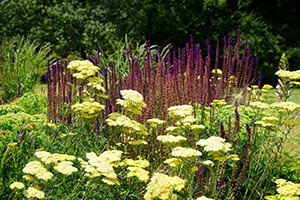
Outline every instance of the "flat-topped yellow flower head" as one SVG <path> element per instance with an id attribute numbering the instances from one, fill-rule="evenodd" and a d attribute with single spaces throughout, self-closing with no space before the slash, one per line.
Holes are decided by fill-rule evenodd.
<path id="1" fill-rule="evenodd" d="M 150 183 L 148 184 L 146 189 L 147 191 L 144 196 L 145 200 L 153 200 L 156 198 L 163 200 L 169 200 L 171 196 L 171 198 L 171 199 L 175 199 L 177 198 L 172 198 L 176 196 L 173 192 L 174 190 L 179 192 L 185 187 L 186 181 L 177 176 L 173 177 L 171 177 L 165 174 L 161 173 L 154 173 L 153 177 L 151 179 Z"/>
<path id="2" fill-rule="evenodd" d="M 180 119 L 184 118 L 188 116 L 191 116 L 193 113 L 193 107 L 190 105 L 181 105 L 177 106 L 173 106 L 169 108 L 168 109 L 168 115 L 173 118 L 176 119 Z"/>
<path id="3" fill-rule="evenodd" d="M 98 73 L 99 69 L 98 67 L 93 65 L 93 63 L 87 60 L 82 61 L 78 60 L 74 61 L 73 61 L 68 64 L 67 68 L 75 72 L 72 76 L 78 79 L 83 79 L 83 80 L 91 76 L 94 76 L 97 71 Z"/>
<path id="4" fill-rule="evenodd" d="M 120 92 L 121 94 L 123 99 L 117 99 L 117 104 L 121 105 L 124 109 L 133 113 L 139 115 L 141 114 L 141 110 L 146 107 L 146 104 L 144 103 L 144 99 L 142 95 L 138 92 L 130 89 L 131 90 L 121 90 Z"/>
<path id="5" fill-rule="evenodd" d="M 230 143 L 226 143 L 224 138 L 223 138 L 216 136 L 212 136 L 207 139 L 200 139 L 196 144 L 204 147 L 204 150 L 208 152 L 217 152 L 221 151 L 221 152 L 225 153 L 231 150 L 231 145 Z"/>
<path id="6" fill-rule="evenodd" d="M 171 155 L 175 157 L 181 157 L 188 158 L 200 156 L 203 154 L 200 151 L 189 148 L 181 147 L 175 147 L 172 151 Z"/>

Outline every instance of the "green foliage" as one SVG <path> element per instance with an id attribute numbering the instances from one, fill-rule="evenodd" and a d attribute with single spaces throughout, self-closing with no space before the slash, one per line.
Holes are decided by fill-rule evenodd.
<path id="1" fill-rule="evenodd" d="M 35 94 L 31 92 L 32 93 L 26 93 L 21 97 L 10 104 L 10 106 L 5 105 L 8 107 L 14 107 L 18 108 L 21 107 L 23 111 L 24 112 L 28 114 L 46 113 L 47 111 L 47 97 L 45 93 L 37 94 Z"/>
<path id="2" fill-rule="evenodd" d="M 124 18 L 126 14 L 123 11 L 118 1 L 114 2 L 102 1 L 101 3 L 93 1 L 87 1 L 81 2 L 74 0 L 58 0 L 47 2 L 40 0 L 33 1 L 27 0 L 13 0 L 11 1 L 5 1 L 0 4 L 1 13 L 0 20 L 0 24 L 3 28 L 0 38 L 3 39 L 12 35 L 25 35 L 29 38 L 44 43 L 51 43 L 54 47 L 54 52 L 59 56 L 66 57 L 69 55 L 78 55 L 84 57 L 86 52 L 90 52 L 97 47 L 104 51 L 111 50 L 111 47 L 115 45 L 121 34 L 117 30 L 116 23 Z M 10 23 L 5 22 L 6 19 L 10 19 Z"/>
<path id="3" fill-rule="evenodd" d="M 28 40 L 22 37 L 19 37 L 3 41 L 0 47 L 0 100 L 1 102 L 13 99 L 15 97 L 21 96 L 22 94 L 33 90 L 34 85 L 39 82 L 42 76 L 46 71 L 46 58 L 50 50 L 50 46 L 46 45 L 40 46 L 37 42 Z"/>
<path id="4" fill-rule="evenodd" d="M 0 130 L 2 131 L 9 132 L 15 134 L 17 134 L 17 132 L 21 133 L 26 126 L 27 125 L 31 123 L 37 124 L 41 124 L 46 123 L 47 119 L 45 114 L 42 114 L 30 115 L 26 113 L 20 112 L 16 113 L 9 113 L 5 115 L 0 116 Z"/>

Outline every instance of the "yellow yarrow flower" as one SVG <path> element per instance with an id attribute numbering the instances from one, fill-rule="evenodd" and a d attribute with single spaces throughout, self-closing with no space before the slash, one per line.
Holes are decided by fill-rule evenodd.
<path id="1" fill-rule="evenodd" d="M 119 126 L 123 128 L 125 132 L 133 132 L 140 135 L 147 135 L 149 134 L 146 128 L 143 124 L 139 123 L 134 120 L 132 120 L 128 117 L 119 113 L 112 113 L 108 115 L 108 119 L 106 119 L 107 124 L 110 126 Z"/>
<path id="2" fill-rule="evenodd" d="M 77 168 L 72 166 L 73 163 L 69 161 L 61 161 L 63 162 L 59 162 L 55 167 L 54 165 L 54 169 L 61 173 L 65 175 L 69 175 L 73 173 L 73 172 L 77 172 L 78 170 Z"/>
<path id="3" fill-rule="evenodd" d="M 24 175 L 23 178 L 28 181 L 33 181 L 34 179 L 35 178 L 29 175 Z"/>
<path id="4" fill-rule="evenodd" d="M 145 168 L 149 166 L 150 165 L 149 161 L 141 159 L 138 160 L 126 159 L 122 162 L 126 165 L 128 165 L 134 167 Z"/>
<path id="5" fill-rule="evenodd" d="M 128 111 L 129 111 L 140 116 L 142 108 L 145 108 L 146 106 L 145 102 L 144 104 L 144 99 L 142 95 L 138 92 L 134 90 L 121 90 L 120 92 L 124 100 L 120 99 L 117 99 L 117 104 L 121 105 L 124 108 Z"/>
<path id="6" fill-rule="evenodd" d="M 157 140 L 161 141 L 163 143 L 176 143 L 188 140 L 185 137 L 181 136 L 165 135 L 159 135 L 157 138 Z"/>
<path id="7" fill-rule="evenodd" d="M 300 78 L 300 70 L 294 71 L 280 70 L 278 71 L 274 74 L 282 78 L 288 78 L 292 80 L 299 80 Z"/>
<path id="8" fill-rule="evenodd" d="M 214 101 L 210 103 L 211 106 L 216 107 L 222 107 L 226 105 L 226 103 L 224 99 L 220 100 L 212 100 Z"/>
<path id="9" fill-rule="evenodd" d="M 129 172 L 130 171 L 127 175 L 127 177 L 133 177 L 133 176 L 137 177 L 140 181 L 147 182 L 149 179 L 149 172 L 139 167 L 128 167 Z"/>
<path id="10" fill-rule="evenodd" d="M 171 158 L 166 160 L 163 162 L 167 164 L 171 167 L 175 167 L 179 165 L 179 163 L 180 165 L 182 161 L 178 158 Z"/>
<path id="11" fill-rule="evenodd" d="M 89 119 L 97 117 L 100 113 L 100 111 L 104 110 L 105 108 L 105 106 L 97 102 L 93 99 L 86 99 L 81 103 L 77 103 L 75 104 L 71 107 L 74 112 L 78 114 L 80 117 L 84 118 Z"/>
<path id="12" fill-rule="evenodd" d="M 153 177 L 151 179 L 150 183 L 148 184 L 146 189 L 147 191 L 144 196 L 145 200 L 152 200 L 156 198 L 158 198 L 162 200 L 169 200 L 173 196 L 173 192 L 174 190 L 179 191 L 181 191 L 185 186 L 186 181 L 178 177 L 170 177 L 164 174 L 160 173 L 154 173 Z"/>
<path id="13" fill-rule="evenodd" d="M 190 105 L 180 105 L 178 106 L 173 106 L 169 108 L 168 108 L 167 112 L 168 110 L 168 115 L 173 118 L 176 119 L 184 118 L 188 116 L 191 116 L 193 112 L 193 107 Z"/>
<path id="14" fill-rule="evenodd" d="M 130 145 L 145 145 L 148 143 L 144 140 L 132 140 L 128 142 Z"/>
<path id="15" fill-rule="evenodd" d="M 202 197 L 198 197 L 196 200 L 213 200 L 215 199 L 208 198 L 204 196 L 200 196 Z"/>
<path id="16" fill-rule="evenodd" d="M 300 110 L 300 105 L 293 102 L 275 102 L 270 105 L 271 107 L 272 108 L 278 110 L 289 112 L 293 112 L 297 110 Z"/>
<path id="17" fill-rule="evenodd" d="M 36 187 L 29 187 L 28 189 L 24 191 L 24 195 L 28 198 L 34 198 L 43 199 L 45 197 L 45 193 L 38 188 Z"/>
<path id="18" fill-rule="evenodd" d="M 270 107 L 270 105 L 259 101 L 255 101 L 257 102 L 250 102 L 250 106 L 260 109 L 264 110 L 265 109 L 269 109 Z"/>
<path id="19" fill-rule="evenodd" d="M 297 184 L 290 181 L 286 181 L 285 179 L 278 179 L 274 182 L 277 184 L 277 191 L 279 194 L 271 196 L 268 196 L 264 197 L 265 199 L 270 200 L 280 199 L 283 200 L 298 200 L 298 198 L 300 195 L 300 185 L 299 183 Z"/>
<path id="20" fill-rule="evenodd" d="M 189 148 L 181 147 L 175 147 L 172 151 L 171 155 L 175 157 L 183 157 L 187 158 L 200 156 L 203 154 L 200 151 Z"/>
<path id="21" fill-rule="evenodd" d="M 102 179 L 103 182 L 108 184 L 109 185 L 120 185 L 120 182 L 118 180 L 105 177 Z"/>
<path id="22" fill-rule="evenodd" d="M 158 127 L 156 126 L 161 125 L 165 123 L 165 121 L 163 120 L 161 120 L 157 118 L 152 118 L 154 119 L 148 119 L 147 121 L 150 125 L 152 127 Z"/>
<path id="23" fill-rule="evenodd" d="M 231 145 L 230 143 L 226 143 L 224 138 L 223 138 L 216 136 L 212 136 L 207 139 L 200 139 L 196 144 L 204 147 L 204 150 L 208 152 L 216 152 L 220 151 L 225 153 L 231 150 Z"/>
<path id="24" fill-rule="evenodd" d="M 68 64 L 67 68 L 72 70 L 76 72 L 72 76 L 78 79 L 85 79 L 91 76 L 94 76 L 97 71 L 98 73 L 99 69 L 98 67 L 93 65 L 93 63 L 87 60 L 82 61 L 76 60 L 77 61 L 73 61 Z"/>
<path id="25" fill-rule="evenodd" d="M 38 179 L 42 179 L 46 181 L 52 178 L 53 176 L 53 174 L 52 173 L 47 171 L 47 169 L 43 167 L 42 163 L 41 163 L 37 161 L 32 161 L 28 163 L 27 163 L 23 169 L 23 173 L 32 174 L 30 175 L 35 175 Z"/>
<path id="26" fill-rule="evenodd" d="M 274 87 L 268 84 L 266 84 L 261 88 L 264 89 L 269 90 L 273 88 Z"/>
<path id="27" fill-rule="evenodd" d="M 19 189 L 19 190 L 24 188 L 26 186 L 21 182 L 15 182 L 11 184 L 10 185 L 10 189 L 13 189 L 11 190 L 15 189 Z"/>
<path id="28" fill-rule="evenodd" d="M 214 166 L 214 162 L 210 160 L 205 160 L 207 161 L 204 161 L 201 163 L 207 166 Z"/>

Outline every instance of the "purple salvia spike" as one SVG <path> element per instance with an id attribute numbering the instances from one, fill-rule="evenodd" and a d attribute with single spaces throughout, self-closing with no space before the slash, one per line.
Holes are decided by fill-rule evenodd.
<path id="1" fill-rule="evenodd" d="M 228 40 L 228 44 L 231 45 L 232 43 L 232 37 L 231 33 L 229 33 Z"/>

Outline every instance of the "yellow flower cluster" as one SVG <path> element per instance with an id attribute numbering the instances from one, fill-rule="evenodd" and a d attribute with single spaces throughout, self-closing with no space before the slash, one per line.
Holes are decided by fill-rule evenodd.
<path id="1" fill-rule="evenodd" d="M 163 120 L 161 120 L 157 118 L 152 118 L 154 119 L 148 119 L 147 121 L 150 125 L 152 127 L 158 127 L 156 126 L 161 125 L 165 123 L 165 121 Z"/>
<path id="2" fill-rule="evenodd" d="M 222 74 L 222 70 L 218 69 L 217 70 L 213 69 L 212 72 L 213 74 L 218 73 L 216 74 L 221 75 Z"/>
<path id="3" fill-rule="evenodd" d="M 119 113 L 112 113 L 108 115 L 108 119 L 106 119 L 107 124 L 110 126 L 119 126 L 123 127 L 124 131 L 128 133 L 132 133 L 132 132 L 136 133 L 140 135 L 148 135 L 148 133 L 146 127 L 142 124 L 134 120 L 132 120 L 128 117 Z"/>
<path id="4" fill-rule="evenodd" d="M 149 161 L 141 159 L 137 160 L 130 159 L 126 159 L 123 161 L 123 165 L 135 166 L 136 167 L 145 168 L 149 166 L 150 165 Z"/>
<path id="5" fill-rule="evenodd" d="M 187 117 L 187 116 L 191 116 L 193 112 L 193 107 L 190 105 L 181 105 L 177 106 L 173 106 L 169 108 L 168 108 L 167 112 L 168 111 L 169 116 L 173 118 L 173 119 L 177 119 L 179 118 L 181 119 Z"/>
<path id="6" fill-rule="evenodd" d="M 207 166 L 214 166 L 214 162 L 210 160 L 206 160 L 201 163 Z"/>
<path id="7" fill-rule="evenodd" d="M 260 125 L 263 127 L 268 128 L 272 128 L 278 126 L 279 119 L 276 117 L 268 116 L 270 117 L 263 117 L 261 121 L 256 121 L 255 124 Z"/>
<path id="8" fill-rule="evenodd" d="M 87 157 L 89 161 L 87 162 L 80 158 L 77 159 L 80 161 L 82 167 L 84 168 L 86 172 L 85 176 L 92 178 L 96 177 L 103 176 L 102 181 L 110 185 L 120 185 L 120 184 L 117 179 L 117 175 L 114 170 L 112 166 L 119 166 L 120 164 L 121 156 L 123 152 L 121 151 L 116 150 L 112 150 L 110 151 L 106 151 L 101 154 L 98 157 L 94 152 L 88 153 L 86 154 L 86 158 Z"/>
<path id="9" fill-rule="evenodd" d="M 23 173 L 25 173 L 29 174 L 34 175 L 39 179 L 41 179 L 47 181 L 53 177 L 53 174 L 50 172 L 44 167 L 43 167 L 42 163 L 41 163 L 37 161 L 32 161 L 28 163 L 27 163 L 23 169 Z"/>
<path id="10" fill-rule="evenodd" d="M 172 151 L 171 155 L 175 157 L 182 157 L 187 158 L 200 156 L 203 154 L 200 151 L 189 148 L 181 147 L 177 146 L 179 147 L 175 147 Z"/>
<path id="11" fill-rule="evenodd" d="M 133 177 L 133 176 L 137 177 L 140 181 L 147 182 L 149 179 L 149 172 L 144 169 L 145 167 L 146 169 L 149 165 L 149 162 L 146 160 L 139 159 L 139 160 L 126 159 L 123 161 L 124 165 L 129 165 L 129 168 L 128 166 L 129 174 L 128 172 L 127 177 Z"/>
<path id="12" fill-rule="evenodd" d="M 117 99 L 117 104 L 121 105 L 124 109 L 135 114 L 140 115 L 141 113 L 142 108 L 145 108 L 146 106 L 145 102 L 144 104 L 144 99 L 142 95 L 138 92 L 134 90 L 121 90 L 120 92 L 124 100 L 120 99 Z"/>
<path id="13" fill-rule="evenodd" d="M 139 139 L 137 140 L 130 140 L 128 143 L 131 145 L 144 145 L 148 144 L 145 140 Z"/>
<path id="14" fill-rule="evenodd" d="M 61 161 L 63 162 L 59 162 L 55 167 L 54 165 L 54 169 L 61 173 L 65 175 L 69 175 L 73 173 L 73 172 L 77 172 L 79 170 L 71 165 L 73 164 L 73 163 L 69 161 Z"/>
<path id="15" fill-rule="evenodd" d="M 300 105 L 293 102 L 275 102 L 270 105 L 271 107 L 271 108 L 284 112 L 293 112 L 297 110 L 300 110 Z"/>
<path id="16" fill-rule="evenodd" d="M 291 127 L 291 128 L 299 124 L 297 121 L 293 120 L 284 120 L 282 123 L 286 126 Z"/>
<path id="17" fill-rule="evenodd" d="M 250 106 L 251 106 L 258 109 L 265 110 L 270 108 L 270 105 L 269 104 L 258 101 L 254 102 L 250 102 Z"/>
<path id="18" fill-rule="evenodd" d="M 141 168 L 137 167 L 128 167 L 129 172 L 130 171 L 127 175 L 127 177 L 134 177 L 134 176 L 138 178 L 140 181 L 147 182 L 149 179 L 149 172 Z"/>
<path id="19" fill-rule="evenodd" d="M 290 84 L 293 85 L 300 86 L 300 82 L 298 81 L 291 81 Z"/>
<path id="20" fill-rule="evenodd" d="M 196 144 L 204 147 L 204 150 L 208 152 L 216 152 L 220 151 L 225 153 L 231 150 L 231 145 L 230 143 L 226 143 L 224 138 L 223 138 L 216 136 L 212 136 L 207 139 L 200 139 Z"/>
<path id="21" fill-rule="evenodd" d="M 198 197 L 196 200 L 213 200 L 215 199 L 208 198 L 204 196 L 200 196 L 202 197 Z"/>
<path id="22" fill-rule="evenodd" d="M 197 121 L 197 119 L 193 116 L 189 115 L 191 116 L 186 116 L 186 117 L 176 122 L 177 127 L 178 126 L 183 125 L 185 127 L 189 126 Z"/>
<path id="23" fill-rule="evenodd" d="M 191 130 L 199 131 L 200 130 L 204 130 L 205 128 L 205 126 L 203 125 L 199 125 L 195 124 L 190 126 Z"/>
<path id="24" fill-rule="evenodd" d="M 164 163 L 169 165 L 171 167 L 175 167 L 179 165 L 179 163 L 180 165 L 182 161 L 178 158 L 171 158 L 166 160 L 165 159 Z"/>
<path id="25" fill-rule="evenodd" d="M 80 103 L 76 103 L 76 104 L 72 106 L 72 110 L 73 109 L 75 113 L 77 113 L 80 117 L 88 119 L 97 117 L 101 111 L 105 109 L 105 106 L 97 102 L 93 99 L 85 99 L 84 102 Z"/>
<path id="26" fill-rule="evenodd" d="M 222 107 L 226 105 L 226 103 L 224 99 L 220 100 L 212 100 L 214 101 L 209 104 L 213 107 Z"/>
<path id="27" fill-rule="evenodd" d="M 278 195 L 270 196 L 266 196 L 265 199 L 270 200 L 274 200 L 278 199 L 283 200 L 298 200 L 300 195 L 300 185 L 299 183 L 297 184 L 290 181 L 286 181 L 285 179 L 278 179 L 274 182 L 277 184 L 277 189 Z"/>
<path id="28" fill-rule="evenodd" d="M 92 77 L 90 77 L 86 80 L 88 80 L 88 84 L 87 84 L 89 88 L 92 88 L 96 90 L 104 93 L 105 92 L 105 88 L 102 86 L 103 80 L 98 77 L 94 76 Z"/>
<path id="29" fill-rule="evenodd" d="M 174 190 L 180 192 L 185 186 L 186 181 L 176 176 L 174 177 L 170 177 L 162 173 L 154 173 L 153 177 L 151 179 L 150 183 L 148 184 L 146 189 L 147 191 L 144 196 L 145 200 L 152 200 L 156 198 L 163 200 L 176 199 L 177 199 L 177 195 L 173 193 Z"/>
<path id="30" fill-rule="evenodd" d="M 274 87 L 268 84 L 265 84 L 262 88 L 262 89 L 269 90 L 273 88 Z"/>
<path id="31" fill-rule="evenodd" d="M 186 129 L 186 128 L 190 130 L 199 131 L 204 129 L 206 128 L 202 125 L 192 124 L 194 123 L 198 120 L 193 116 L 193 107 L 189 105 L 180 105 L 178 106 L 173 106 L 168 109 L 168 115 L 172 118 L 176 120 L 177 120 L 175 124 L 177 126 L 171 126 L 166 129 L 167 132 L 179 132 L 184 133 L 184 131 L 180 131 L 183 129 L 181 128 Z"/>
<path id="32" fill-rule="evenodd" d="M 15 182 L 11 184 L 10 183 L 10 187 L 12 190 L 16 188 L 17 189 L 22 189 L 26 186 L 21 182 Z"/>
<path id="33" fill-rule="evenodd" d="M 175 132 L 181 129 L 178 127 L 172 126 L 170 126 L 166 128 L 166 131 L 169 132 Z"/>
<path id="34" fill-rule="evenodd" d="M 288 78 L 292 80 L 299 80 L 300 78 L 300 70 L 294 71 L 280 70 L 278 71 L 274 74 L 282 78 Z"/>
<path id="35" fill-rule="evenodd" d="M 159 135 L 157 138 L 157 140 L 161 141 L 163 143 L 177 143 L 188 140 L 185 137 L 181 136 L 165 135 Z"/>
<path id="36" fill-rule="evenodd" d="M 92 88 L 99 91 L 104 92 L 105 92 L 105 88 L 102 86 L 101 82 L 102 81 L 101 79 L 100 78 L 96 77 L 92 77 L 94 78 L 98 78 L 100 80 L 101 80 L 101 81 L 99 81 L 95 82 L 97 81 L 91 82 L 90 81 L 87 85 L 90 87 L 88 88 Z"/>
<path id="37" fill-rule="evenodd" d="M 76 159 L 76 157 L 72 155 L 62 154 L 55 153 L 53 154 L 50 153 L 45 151 L 36 151 L 34 155 L 39 158 L 40 158 L 40 160 L 46 164 L 48 164 L 52 163 L 56 164 L 60 161 L 72 161 Z"/>
<path id="38" fill-rule="evenodd" d="M 29 198 L 34 198 L 43 199 L 45 197 L 45 193 L 44 192 L 39 189 L 41 188 L 35 187 L 29 187 L 28 189 L 24 191 L 24 195 L 28 198 L 31 199 Z"/>
<path id="39" fill-rule="evenodd" d="M 78 60 L 75 61 L 73 61 L 68 64 L 67 68 L 76 72 L 76 73 L 73 74 L 73 78 L 74 77 L 78 79 L 85 79 L 90 76 L 94 76 L 97 71 L 98 73 L 99 69 L 98 67 L 93 65 L 93 63 L 87 60 L 82 61 Z"/>

